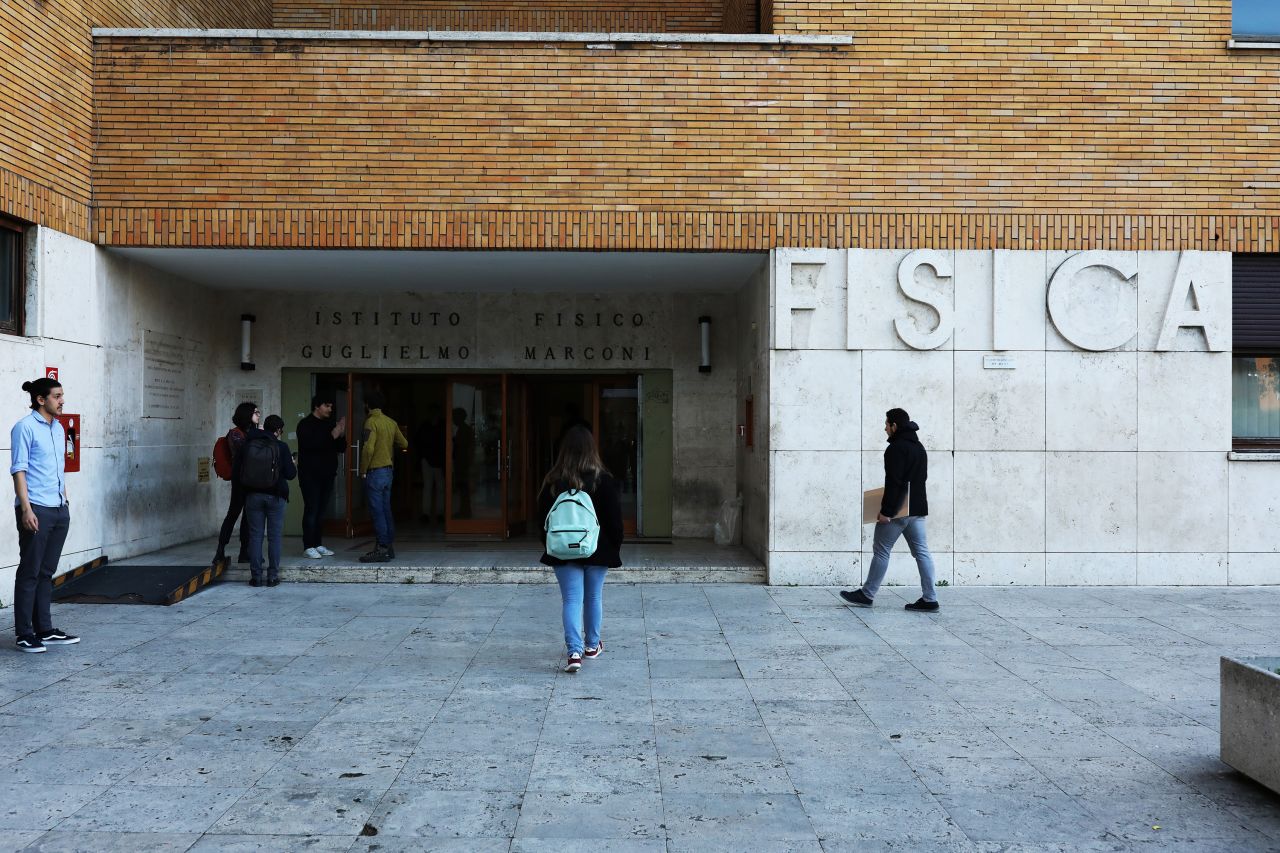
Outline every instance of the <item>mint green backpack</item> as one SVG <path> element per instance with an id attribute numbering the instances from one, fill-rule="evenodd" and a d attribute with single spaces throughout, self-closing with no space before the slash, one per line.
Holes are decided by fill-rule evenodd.
<path id="1" fill-rule="evenodd" d="M 557 496 L 545 520 L 546 546 L 547 554 L 560 560 L 576 560 L 588 558 L 594 554 L 598 545 L 600 527 L 591 498 L 584 490 L 568 489 Z"/>

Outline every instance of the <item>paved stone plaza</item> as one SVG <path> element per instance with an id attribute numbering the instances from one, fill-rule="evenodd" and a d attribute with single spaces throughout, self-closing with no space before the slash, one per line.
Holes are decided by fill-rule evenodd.
<path id="1" fill-rule="evenodd" d="M 1280 850 L 1280 799 L 1217 761 L 1219 654 L 1280 654 L 1280 588 L 1138 589 L 948 588 L 940 615 L 905 613 L 910 587 L 885 588 L 875 610 L 849 611 L 830 589 L 719 585 L 612 585 L 606 588 L 605 655 L 574 676 L 562 673 L 556 590 L 552 585 L 286 584 L 271 590 L 224 583 L 174 607 L 60 605 L 56 625 L 85 636 L 83 644 L 34 655 L 0 652 L 0 850 L 240 850 L 545 852 L 808 851 Z"/>

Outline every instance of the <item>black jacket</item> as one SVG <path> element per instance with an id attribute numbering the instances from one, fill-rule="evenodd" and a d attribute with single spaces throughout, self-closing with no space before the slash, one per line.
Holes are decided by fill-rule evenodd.
<path id="1" fill-rule="evenodd" d="M 299 475 L 307 480 L 327 478 L 332 479 L 336 474 L 338 467 L 338 455 L 346 449 L 345 435 L 334 439 L 332 431 L 337 421 L 320 419 L 313 414 L 308 416 L 298 423 L 296 430 L 298 446 L 298 467 Z"/>
<path id="2" fill-rule="evenodd" d="M 276 443 L 279 461 L 277 479 L 274 487 L 267 489 L 255 489 L 245 486 L 241 487 L 244 494 L 261 493 L 272 494 L 288 500 L 289 494 L 288 480 L 296 479 L 297 471 L 289 446 L 272 435 L 258 428 L 252 428 L 246 433 L 245 442 L 257 439 L 270 439 Z M 233 482 L 240 483 L 240 472 L 244 454 L 240 452 L 233 463 Z"/>
<path id="3" fill-rule="evenodd" d="M 549 566 L 572 565 L 592 565 L 613 568 L 621 567 L 620 550 L 623 540 L 623 524 L 619 485 L 610 474 L 602 473 L 594 484 L 589 484 L 585 490 L 592 501 L 601 529 L 596 551 L 589 559 L 565 561 L 551 556 L 545 552 L 545 522 L 556 497 L 568 487 L 559 483 L 543 488 L 538 497 L 538 513 L 536 517 L 544 547 L 541 563 Z"/>
<path id="4" fill-rule="evenodd" d="M 880 512 L 891 519 L 899 512 L 909 487 L 909 503 L 908 514 L 912 516 L 928 516 L 928 507 L 926 486 L 927 474 L 927 453 L 917 434 L 919 427 L 913 420 L 905 426 L 899 427 L 889 439 L 889 444 L 884 453 L 885 482 L 883 499 Z"/>

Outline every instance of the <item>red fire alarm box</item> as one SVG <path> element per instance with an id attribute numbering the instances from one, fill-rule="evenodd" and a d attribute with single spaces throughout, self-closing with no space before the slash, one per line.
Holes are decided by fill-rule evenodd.
<path id="1" fill-rule="evenodd" d="M 57 416 L 65 432 L 65 452 L 66 456 L 65 469 L 67 473 L 79 472 L 81 461 L 81 442 L 82 438 L 81 417 L 76 414 L 64 414 Z"/>

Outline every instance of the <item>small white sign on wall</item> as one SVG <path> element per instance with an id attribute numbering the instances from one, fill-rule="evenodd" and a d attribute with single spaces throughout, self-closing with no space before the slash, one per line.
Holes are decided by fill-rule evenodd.
<path id="1" fill-rule="evenodd" d="M 1017 364 L 1016 357 L 1011 355 L 983 355 L 983 365 L 984 369 L 1017 369 Z"/>

